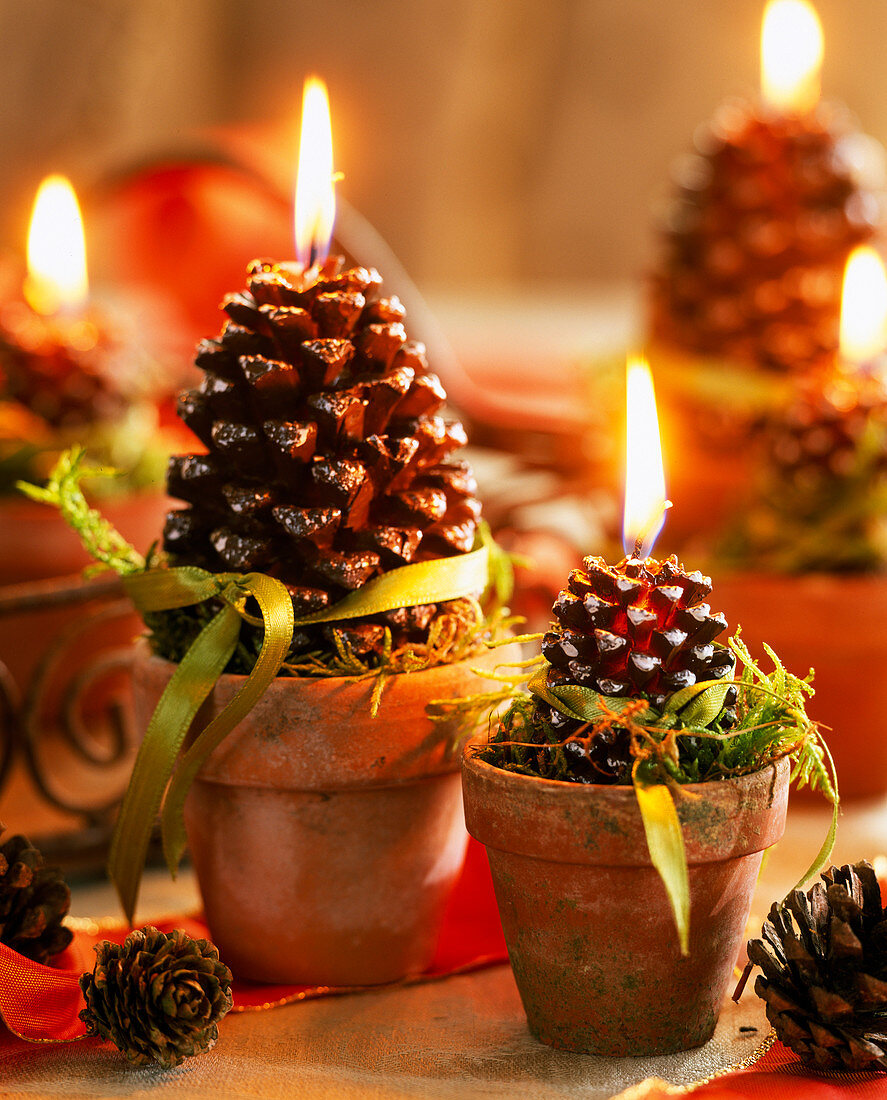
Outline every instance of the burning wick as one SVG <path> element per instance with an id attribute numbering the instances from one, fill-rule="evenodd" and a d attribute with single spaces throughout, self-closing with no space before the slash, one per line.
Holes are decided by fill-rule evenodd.
<path id="1" fill-rule="evenodd" d="M 667 510 L 674 506 L 672 501 L 665 500 L 656 514 L 651 517 L 649 521 L 639 533 L 635 541 L 632 557 L 638 560 L 645 560 L 649 557 L 652 550 L 652 544 L 662 527 Z"/>

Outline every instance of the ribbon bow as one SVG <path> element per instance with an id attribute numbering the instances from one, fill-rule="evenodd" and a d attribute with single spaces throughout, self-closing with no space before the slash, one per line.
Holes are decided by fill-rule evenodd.
<path id="1" fill-rule="evenodd" d="M 164 856 L 173 876 L 176 872 L 186 844 L 183 813 L 187 790 L 206 759 L 256 703 L 278 673 L 291 645 L 294 627 L 363 617 L 394 609 L 479 595 L 492 583 L 501 599 L 507 590 L 508 559 L 484 531 L 480 547 L 466 554 L 406 565 L 375 578 L 331 607 L 295 620 L 291 597 L 281 581 L 260 573 L 212 573 L 193 566 L 153 569 L 126 574 L 122 581 L 139 612 L 170 610 L 217 599 L 223 606 L 203 628 L 175 670 L 156 707 L 137 756 L 112 839 L 108 868 L 127 917 L 132 923 L 143 868 L 155 818 L 160 811 Z M 261 612 L 264 635 L 260 653 L 250 674 L 232 700 L 197 736 L 175 765 L 192 722 L 230 660 L 239 639 L 241 617 L 255 622 L 244 608 L 249 597 L 255 598 Z"/>

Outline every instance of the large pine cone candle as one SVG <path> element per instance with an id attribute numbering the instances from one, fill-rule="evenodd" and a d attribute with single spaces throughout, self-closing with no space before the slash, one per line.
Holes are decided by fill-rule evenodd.
<path id="1" fill-rule="evenodd" d="M 83 974 L 80 981 L 87 1007 L 79 1015 L 87 1026 L 87 1033 L 114 1043 L 133 1065 L 156 1063 L 167 1069 L 178 1065 L 188 1057 L 210 1051 L 218 1037 L 218 1023 L 232 1007 L 231 970 L 219 960 L 217 948 L 207 940 L 196 940 L 179 930 L 164 934 L 152 926 L 131 932 L 122 946 L 105 941 L 94 946 L 97 957 L 93 972 Z"/>
<path id="2" fill-rule="evenodd" d="M 39 963 L 45 963 L 66 948 L 72 940 L 72 932 L 61 924 L 70 906 L 70 892 L 58 870 L 44 866 L 43 856 L 24 836 L 14 835 L 0 845 L 0 942 Z"/>
<path id="3" fill-rule="evenodd" d="M 556 622 L 542 640 L 542 653 L 551 664 L 546 677 L 550 686 L 573 684 L 594 689 L 605 697 L 645 697 L 659 708 L 670 694 L 699 681 L 725 678 L 733 674 L 734 656 L 714 641 L 726 627 L 726 619 L 703 601 L 712 592 L 711 580 L 697 571 L 687 573 L 674 556 L 662 561 L 629 557 L 612 568 L 600 557 L 586 557 L 582 569 L 573 571 L 552 607 Z M 570 750 L 572 769 L 592 782 L 628 782 L 631 761 L 626 730 L 612 729 L 600 733 L 587 752 L 575 742 Z M 576 732 L 582 724 L 538 699 L 535 714 L 564 739 Z"/>
<path id="4" fill-rule="evenodd" d="M 169 465 L 168 490 L 189 505 L 168 515 L 163 545 L 174 563 L 198 564 L 215 571 L 262 571 L 279 578 L 289 587 L 297 617 L 325 608 L 385 571 L 413 562 L 471 551 L 480 510 L 470 469 L 449 456 L 466 442 L 463 427 L 438 415 L 447 397 L 437 376 L 429 372 L 423 344 L 408 339 L 400 300 L 379 297 L 380 277 L 373 269 L 344 268 L 342 259 L 334 257 L 305 273 L 299 265 L 257 261 L 249 266 L 247 291 L 227 296 L 222 307 L 229 318 L 218 338 L 201 342 L 195 363 L 205 372 L 200 387 L 180 397 L 179 413 L 209 453 L 174 456 Z M 394 610 L 365 622 L 337 628 L 360 657 L 381 652 L 386 626 L 395 645 L 424 639 L 439 608 L 431 605 Z M 312 630 L 296 632 L 295 651 L 310 648 L 319 635 Z"/>
<path id="5" fill-rule="evenodd" d="M 680 162 L 678 189 L 664 225 L 664 256 L 653 284 L 653 334 L 677 349 L 756 365 L 778 371 L 805 371 L 829 364 L 838 346 L 840 299 L 844 266 L 852 247 L 871 240 L 881 219 L 881 193 L 857 183 L 859 161 L 875 160 L 843 112 L 826 104 L 803 116 L 773 114 L 745 103 L 730 103 L 719 110 L 711 126 L 699 131 L 696 153 Z"/>
<path id="6" fill-rule="evenodd" d="M 796 889 L 780 904 L 773 904 L 760 938 L 748 942 L 749 960 L 764 972 L 756 978 L 755 992 L 766 1001 L 767 1016 L 781 1041 L 804 1059 L 826 1069 L 887 1069 L 887 913 L 882 906 L 879 884 L 872 866 L 866 862 L 827 870 L 806 894 Z"/>

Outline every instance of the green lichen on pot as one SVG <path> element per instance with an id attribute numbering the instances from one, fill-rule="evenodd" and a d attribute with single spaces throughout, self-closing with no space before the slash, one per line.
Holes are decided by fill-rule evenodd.
<path id="1" fill-rule="evenodd" d="M 487 744 L 477 750 L 480 759 L 506 771 L 574 784 L 634 784 L 652 858 L 667 888 L 683 944 L 688 943 L 689 897 L 686 862 L 675 803 L 692 796 L 692 785 L 756 773 L 785 758 L 792 760 L 795 783 L 819 789 L 837 810 L 838 795 L 827 748 L 816 724 L 806 714 L 807 699 L 813 695 L 812 672 L 803 678 L 788 671 L 769 647 L 764 648 L 774 668 L 766 672 L 745 647 L 738 630 L 726 647 L 715 641 L 728 623 L 705 602 L 713 589 L 708 577 L 686 570 L 673 558 L 660 562 L 631 555 L 612 568 L 599 558 L 587 558 L 554 602 L 552 629 L 543 637 L 541 661 L 528 682 L 529 693 L 517 693 L 493 727 Z M 834 824 L 806 880 L 827 860 L 834 834 Z"/>

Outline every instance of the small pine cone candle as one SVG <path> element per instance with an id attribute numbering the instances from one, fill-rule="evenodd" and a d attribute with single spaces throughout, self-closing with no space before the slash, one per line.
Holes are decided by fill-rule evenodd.
<path id="1" fill-rule="evenodd" d="M 89 1033 L 113 1043 L 136 1066 L 155 1062 L 167 1069 L 178 1065 L 188 1057 L 210 1051 L 218 1037 L 218 1023 L 232 1007 L 231 972 L 220 960 L 216 946 L 203 939 L 195 940 L 178 929 L 168 934 L 151 927 L 131 932 L 122 946 L 105 941 L 94 946 L 97 957 L 93 972 L 83 974 L 80 981 L 87 1007 L 79 1013 Z"/>
<path id="2" fill-rule="evenodd" d="M 39 963 L 46 963 L 70 944 L 73 933 L 61 923 L 70 908 L 70 891 L 58 870 L 45 866 L 42 854 L 23 836 L 15 835 L 0 844 L 0 942 Z"/>
<path id="3" fill-rule="evenodd" d="M 845 113 L 823 104 L 807 115 L 777 114 L 747 104 L 727 104 L 718 112 L 711 126 L 699 131 L 696 153 L 680 162 L 677 191 L 663 226 L 663 256 L 652 286 L 652 325 L 655 336 L 676 349 L 748 363 L 781 372 L 827 368 L 837 350 L 842 278 L 847 256 L 856 245 L 871 241 L 882 218 L 882 193 L 857 183 L 859 160 L 875 162 L 866 139 L 853 132 Z"/>
<path id="4" fill-rule="evenodd" d="M 629 557 L 612 568 L 600 557 L 586 557 L 582 569 L 573 571 L 552 607 L 556 622 L 543 639 L 541 651 L 551 665 L 546 676 L 550 687 L 571 684 L 591 688 L 606 697 L 645 697 L 660 708 L 669 695 L 696 682 L 730 677 L 735 663 L 732 654 L 714 641 L 728 625 L 722 613 L 712 614 L 709 604 L 702 601 L 711 593 L 711 580 L 697 571 L 687 573 L 674 556 L 662 561 Z M 599 734 L 587 753 L 577 745 L 571 751 L 571 765 L 592 782 L 627 782 L 631 762 L 627 730 L 613 729 Z M 564 739 L 580 729 L 581 723 L 537 699 L 535 714 Z"/>
<path id="5" fill-rule="evenodd" d="M 762 937 L 748 942 L 748 959 L 763 970 L 755 982 L 755 992 L 765 1000 L 767 1015 L 780 1040 L 806 1061 L 825 1069 L 852 1070 L 887 1069 L 887 1033 L 884 1023 L 887 1012 L 887 919 L 874 869 L 867 861 L 848 866 L 830 868 L 806 894 L 796 889 L 780 904 L 774 904 L 762 929 Z"/>
<path id="6" fill-rule="evenodd" d="M 773 413 L 763 427 L 760 484 L 755 500 L 745 509 L 726 553 L 781 571 L 838 570 L 868 570 L 878 568 L 887 557 L 887 526 L 883 517 L 887 492 L 887 392 L 879 379 L 860 374 L 852 376 L 836 375 L 824 386 L 805 386 L 785 411 Z"/>
<path id="7" fill-rule="evenodd" d="M 168 515 L 163 543 L 174 564 L 197 564 L 215 571 L 264 571 L 286 583 L 298 617 L 325 608 L 386 571 L 413 562 L 465 553 L 473 548 L 480 508 L 470 467 L 450 456 L 467 441 L 462 426 L 439 415 L 447 396 L 437 376 L 428 370 L 424 346 L 406 336 L 403 307 L 396 297 L 379 297 L 380 277 L 373 269 L 345 268 L 341 258 L 333 257 L 306 272 L 300 265 L 255 261 L 249 268 L 248 288 L 222 302 L 228 319 L 219 337 L 200 344 L 196 362 L 205 374 L 200 387 L 181 396 L 178 412 L 208 453 L 173 456 L 168 471 L 168 492 L 188 505 Z M 439 607 L 426 605 L 397 610 L 336 628 L 359 657 L 381 653 L 386 626 L 395 645 L 424 640 Z M 296 632 L 294 651 L 308 649 L 328 627 Z"/>
<path id="8" fill-rule="evenodd" d="M 54 431 L 67 429 L 76 430 L 102 422 L 111 423 L 123 416 L 127 407 L 126 399 L 109 368 L 113 363 L 109 342 L 93 322 L 85 320 L 72 325 L 64 337 L 45 320 L 20 303 L 12 303 L 0 313 L 0 400 L 18 403 Z"/>

